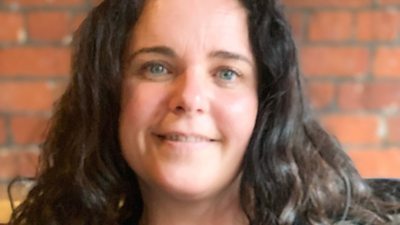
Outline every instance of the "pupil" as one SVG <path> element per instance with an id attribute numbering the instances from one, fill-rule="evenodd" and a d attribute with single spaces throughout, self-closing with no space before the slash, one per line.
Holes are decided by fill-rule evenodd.
<path id="1" fill-rule="evenodd" d="M 224 71 L 223 74 L 223 78 L 227 79 L 231 79 L 232 77 L 232 72 L 230 71 Z"/>
<path id="2" fill-rule="evenodd" d="M 156 73 L 160 73 L 164 72 L 164 69 L 162 65 L 156 65 L 151 68 L 151 72 Z"/>

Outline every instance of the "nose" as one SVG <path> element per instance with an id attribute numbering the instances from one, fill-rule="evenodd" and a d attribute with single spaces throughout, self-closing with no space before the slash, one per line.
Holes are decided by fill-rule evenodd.
<path id="1" fill-rule="evenodd" d="M 209 109 L 209 105 L 207 93 L 209 91 L 206 84 L 199 71 L 197 72 L 194 71 L 181 74 L 177 78 L 172 84 L 172 88 L 171 95 L 169 101 L 169 107 L 170 111 L 177 115 L 186 114 L 201 114 L 206 113 Z"/>

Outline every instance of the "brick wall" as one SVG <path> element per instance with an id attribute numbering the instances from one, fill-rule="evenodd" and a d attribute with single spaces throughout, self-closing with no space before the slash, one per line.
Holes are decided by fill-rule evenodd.
<path id="1" fill-rule="evenodd" d="M 94 0 L 57 0 L 0 0 L 0 223 L 6 221 L 10 212 L 9 205 L 6 201 L 6 185 L 10 179 L 18 175 L 25 176 L 31 176 L 35 174 L 39 151 L 38 145 L 42 142 L 48 119 L 51 115 L 52 104 L 61 94 L 65 85 L 68 81 L 69 75 L 70 52 L 69 47 L 72 32 L 77 28 L 89 9 L 96 4 Z"/>
<path id="2" fill-rule="evenodd" d="M 325 127 L 338 137 L 363 175 L 369 177 L 400 177 L 400 0 L 284 0 L 300 51 L 301 69 L 307 80 L 307 89 L 314 108 L 320 117 Z"/>
<path id="3" fill-rule="evenodd" d="M 324 125 L 341 140 L 363 175 L 370 176 L 400 177 L 400 0 L 284 0 L 300 51 L 301 68 L 307 80 L 307 88 L 312 104 Z M 77 28 L 88 10 L 96 4 L 94 0 L 0 0 L 0 7 L 0 200 L 5 198 L 5 184 L 15 175 L 30 176 L 35 174 L 38 152 L 38 144 L 42 141 L 47 121 L 51 114 L 52 103 L 58 98 L 68 80 L 71 33 Z"/>

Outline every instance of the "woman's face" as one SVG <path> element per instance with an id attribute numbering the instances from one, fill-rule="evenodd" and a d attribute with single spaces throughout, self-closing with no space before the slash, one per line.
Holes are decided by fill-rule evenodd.
<path id="1" fill-rule="evenodd" d="M 150 193 L 161 193 L 183 199 L 196 199 L 208 197 L 233 188 L 239 175 L 241 162 L 254 126 L 257 112 L 256 72 L 254 59 L 250 48 L 245 10 L 237 0 L 149 0 L 134 28 L 128 51 L 129 56 L 124 75 L 122 110 L 120 117 L 120 139 L 123 155 L 138 177 L 141 187 Z"/>

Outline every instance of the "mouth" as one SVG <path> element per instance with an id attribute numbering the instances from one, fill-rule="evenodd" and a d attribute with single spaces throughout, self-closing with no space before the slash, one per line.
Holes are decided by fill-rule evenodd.
<path id="1" fill-rule="evenodd" d="M 167 134 L 154 134 L 155 136 L 164 141 L 180 142 L 189 143 L 212 142 L 218 141 L 201 135 L 189 134 L 173 133 L 169 133 Z"/>

